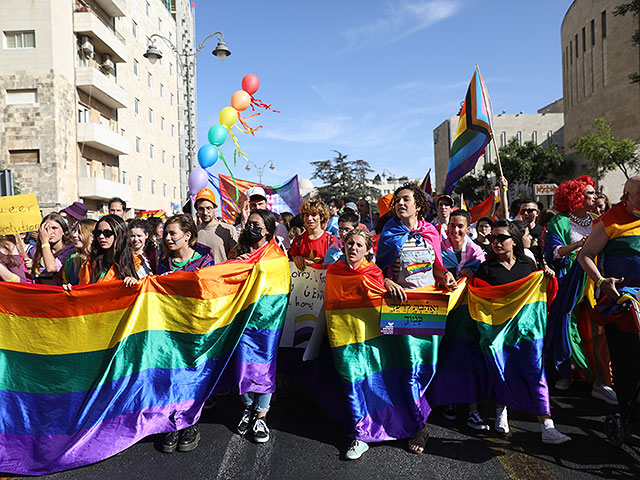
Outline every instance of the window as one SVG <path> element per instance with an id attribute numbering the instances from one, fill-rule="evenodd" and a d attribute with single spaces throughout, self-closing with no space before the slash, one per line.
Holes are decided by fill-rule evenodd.
<path id="1" fill-rule="evenodd" d="M 591 42 L 591 46 L 595 45 L 595 21 L 592 19 L 590 23 Z"/>
<path id="2" fill-rule="evenodd" d="M 522 145 L 522 135 L 521 131 L 518 131 L 516 135 L 517 139 L 519 145 Z"/>
<path id="3" fill-rule="evenodd" d="M 606 11 L 603 11 L 601 14 L 602 34 L 602 38 L 606 38 L 607 33 L 606 24 Z"/>
<path id="4" fill-rule="evenodd" d="M 141 153 L 141 139 L 140 137 L 136 137 L 136 141 L 135 143 L 136 147 L 136 151 L 137 153 Z"/>
<path id="5" fill-rule="evenodd" d="M 139 103 L 140 103 L 138 98 L 135 98 L 134 103 L 135 114 L 138 115 L 139 113 Z"/>
<path id="6" fill-rule="evenodd" d="M 19 89 L 17 90 L 7 90 L 7 94 L 6 101 L 7 105 L 37 105 L 37 89 Z"/>
<path id="7" fill-rule="evenodd" d="M 5 48 L 10 49 L 35 48 L 35 33 L 32 29 L 32 31 L 24 31 L 4 32 L 5 42 Z"/>
<path id="8" fill-rule="evenodd" d="M 137 190 L 138 192 L 142 192 L 142 177 L 138 175 L 137 178 Z"/>
<path id="9" fill-rule="evenodd" d="M 165 184 L 167 183 L 163 184 L 163 197 L 167 198 L 167 184 Z"/>
<path id="10" fill-rule="evenodd" d="M 163 95 L 164 87 L 162 83 L 160 85 L 160 98 L 163 98 Z"/>
<path id="11" fill-rule="evenodd" d="M 485 163 L 490 163 L 491 161 L 491 149 L 490 145 L 488 145 L 485 150 Z"/>
<path id="12" fill-rule="evenodd" d="M 549 141 L 550 142 L 552 141 L 553 133 L 552 129 L 551 131 L 550 129 L 547 133 L 547 138 Z"/>
<path id="13" fill-rule="evenodd" d="M 173 106 L 174 104 L 174 95 L 172 92 L 170 95 L 170 106 Z"/>
<path id="14" fill-rule="evenodd" d="M 162 150 L 161 158 L 162 164 L 165 164 L 166 162 L 166 151 L 164 150 Z"/>
<path id="15" fill-rule="evenodd" d="M 586 36 L 585 27 L 583 27 L 582 30 L 582 51 L 585 52 L 586 50 Z"/>
<path id="16" fill-rule="evenodd" d="M 89 109 L 83 105 L 79 104 L 78 107 L 78 123 L 85 123 L 89 122 Z"/>
<path id="17" fill-rule="evenodd" d="M 148 87 L 151 88 L 152 86 L 152 74 L 148 72 Z"/>
<path id="18" fill-rule="evenodd" d="M 150 2 L 147 0 L 146 3 L 145 12 L 146 10 L 146 16 L 149 17 L 150 17 Z"/>
<path id="19" fill-rule="evenodd" d="M 171 137 L 175 137 L 175 126 L 173 123 L 171 126 Z"/>
<path id="20" fill-rule="evenodd" d="M 506 132 L 502 131 L 500 135 L 500 141 L 501 147 L 504 147 L 506 144 Z"/>
<path id="21" fill-rule="evenodd" d="M 152 195 L 155 194 L 155 180 L 151 180 L 151 193 Z"/>
<path id="22" fill-rule="evenodd" d="M 149 108 L 148 114 L 149 118 L 149 123 L 153 123 L 153 109 Z"/>
<path id="23" fill-rule="evenodd" d="M 9 164 L 35 164 L 39 163 L 39 150 L 35 149 L 36 150 L 9 150 Z"/>
<path id="24" fill-rule="evenodd" d="M 150 144 L 149 147 L 149 155 L 150 159 L 153 159 L 154 157 L 154 148 L 153 144 Z"/>
<path id="25" fill-rule="evenodd" d="M 134 59 L 133 66 L 133 70 L 134 76 L 138 77 L 139 63 L 138 61 Z"/>
<path id="26" fill-rule="evenodd" d="M 176 199 L 177 191 L 176 187 L 174 185 L 173 190 L 173 197 L 174 201 Z"/>
<path id="27" fill-rule="evenodd" d="M 164 131 L 165 125 L 165 121 L 164 117 L 161 117 L 161 130 Z"/>
<path id="28" fill-rule="evenodd" d="M 134 38 L 137 38 L 137 24 L 134 19 L 133 21 L 132 19 L 132 31 Z"/>
<path id="29" fill-rule="evenodd" d="M 573 61 L 573 43 L 574 42 L 570 41 L 569 49 L 570 57 L 570 62 L 572 65 Z"/>
<path id="30" fill-rule="evenodd" d="M 169 65 L 169 71 L 170 75 L 173 75 L 173 65 L 171 62 Z"/>
<path id="31" fill-rule="evenodd" d="M 162 28 L 163 24 L 161 19 L 159 17 L 158 19 L 158 30 L 159 30 L 161 34 L 162 32 Z"/>
<path id="32" fill-rule="evenodd" d="M 532 134 L 532 141 L 537 144 L 537 131 L 533 131 Z"/>
<path id="33" fill-rule="evenodd" d="M 175 168 L 176 164 L 176 158 L 174 154 L 172 157 L 172 168 Z M 174 193 L 174 197 L 175 199 L 175 195 Z"/>
<path id="34" fill-rule="evenodd" d="M 576 59 L 578 58 L 579 54 L 578 37 L 577 33 L 575 36 L 575 53 Z"/>
<path id="35" fill-rule="evenodd" d="M 127 184 L 127 173 L 126 171 L 122 171 L 122 184 Z"/>

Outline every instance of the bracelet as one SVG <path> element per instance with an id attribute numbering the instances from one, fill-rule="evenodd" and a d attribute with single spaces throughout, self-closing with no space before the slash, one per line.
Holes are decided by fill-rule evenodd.
<path id="1" fill-rule="evenodd" d="M 41 248 L 48 247 L 50 247 L 50 243 L 43 243 L 42 245 L 41 243 Z"/>
<path id="2" fill-rule="evenodd" d="M 595 286 L 599 288 L 603 282 L 605 278 L 604 277 L 600 277 L 597 281 Z"/>
<path id="3" fill-rule="evenodd" d="M 7 281 L 10 282 L 19 282 L 19 278 L 17 274 L 13 274 L 13 277 L 9 280 Z"/>

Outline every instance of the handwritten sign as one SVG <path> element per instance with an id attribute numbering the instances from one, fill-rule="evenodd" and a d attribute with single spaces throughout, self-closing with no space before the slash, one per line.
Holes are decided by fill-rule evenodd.
<path id="1" fill-rule="evenodd" d="M 291 289 L 285 323 L 280 343 L 280 347 L 287 347 L 306 348 L 323 310 L 324 290 L 325 286 L 326 270 L 308 267 L 303 271 L 298 270 L 294 263 L 290 261 L 291 281 Z"/>
<path id="2" fill-rule="evenodd" d="M 40 209 L 35 194 L 19 195 L 0 197 L 0 235 L 7 235 L 23 233 L 37 230 L 40 227 L 41 219 Z"/>
<path id="3" fill-rule="evenodd" d="M 430 287 L 406 291 L 407 301 L 402 304 L 394 303 L 389 296 L 384 296 L 381 311 L 381 324 L 380 331 L 382 335 L 438 335 L 442 336 L 445 334 L 447 314 L 457 303 L 464 290 L 465 281 L 463 278 L 458 285 L 458 289 L 453 292 L 443 292 Z"/>
<path id="4" fill-rule="evenodd" d="M 554 195 L 557 188 L 557 184 L 535 184 L 534 187 L 534 192 L 535 196 L 545 196 Z"/>

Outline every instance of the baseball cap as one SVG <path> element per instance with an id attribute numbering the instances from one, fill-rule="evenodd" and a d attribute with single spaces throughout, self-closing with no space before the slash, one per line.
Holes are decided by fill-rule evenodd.
<path id="1" fill-rule="evenodd" d="M 353 202 L 348 202 L 344 205 L 344 209 L 349 209 L 353 211 L 354 212 L 358 212 L 358 210 L 356 204 Z"/>
<path id="2" fill-rule="evenodd" d="M 393 195 L 394 194 L 390 193 L 383 196 L 378 200 L 377 204 L 379 212 L 380 217 L 384 216 L 389 210 L 393 197 Z"/>
<path id="3" fill-rule="evenodd" d="M 254 196 L 259 196 L 265 199 L 266 201 L 267 197 L 265 190 L 260 186 L 253 186 L 248 189 L 245 194 L 246 198 L 249 199 Z"/>
<path id="4" fill-rule="evenodd" d="M 197 206 L 199 200 L 207 200 L 213 203 L 214 207 L 218 207 L 215 197 L 214 193 L 209 189 L 205 188 L 201 190 L 200 191 L 197 195 L 194 204 Z"/>
<path id="5" fill-rule="evenodd" d="M 454 204 L 454 201 L 452 197 L 448 195 L 444 194 L 438 197 L 436 204 L 439 204 L 441 200 L 443 200 L 450 204 L 448 205 L 451 206 Z"/>

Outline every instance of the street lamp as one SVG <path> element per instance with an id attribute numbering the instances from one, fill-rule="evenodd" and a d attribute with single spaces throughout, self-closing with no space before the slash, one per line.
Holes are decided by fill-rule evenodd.
<path id="1" fill-rule="evenodd" d="M 170 40 L 163 36 L 158 34 L 154 34 L 149 37 L 149 44 L 147 50 L 143 55 L 151 64 L 155 64 L 157 60 L 162 58 L 163 54 L 156 45 L 156 38 L 162 39 L 171 49 L 175 53 L 178 66 L 181 70 L 186 91 L 186 99 L 187 103 L 186 108 L 187 138 L 187 175 L 195 168 L 194 159 L 194 152 L 196 144 L 193 131 L 194 117 L 194 106 L 192 103 L 193 80 L 191 71 L 195 71 L 197 56 L 203 49 L 210 38 L 217 35 L 218 43 L 212 54 L 222 61 L 232 53 L 223 41 L 223 32 L 217 31 L 205 37 L 195 50 L 191 48 L 187 47 L 181 53 L 178 49 Z"/>
<path id="2" fill-rule="evenodd" d="M 259 178 L 259 182 L 262 186 L 262 178 L 264 171 L 264 170 L 267 166 L 271 170 L 275 170 L 275 166 L 272 160 L 268 160 L 262 167 L 257 166 L 253 161 L 249 160 L 248 159 L 245 169 L 250 172 L 251 168 L 250 164 L 251 164 L 256 168 Z"/>

